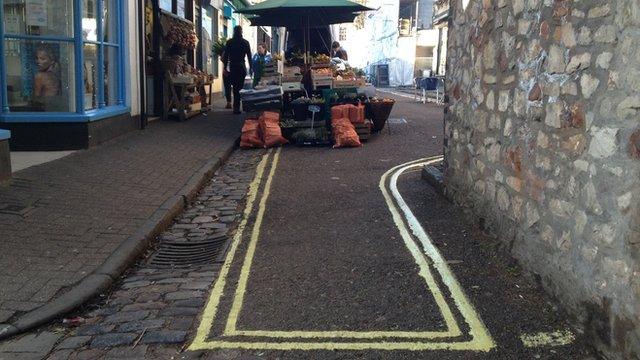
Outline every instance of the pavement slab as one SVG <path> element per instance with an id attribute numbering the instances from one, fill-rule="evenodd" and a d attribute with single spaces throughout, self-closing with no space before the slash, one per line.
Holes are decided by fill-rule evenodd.
<path id="1" fill-rule="evenodd" d="M 236 143 L 242 119 L 223 112 L 210 112 L 208 116 L 200 116 L 185 122 L 155 122 L 143 131 L 136 131 L 91 149 L 78 151 L 63 158 L 16 172 L 11 180 L 0 188 L 0 203 L 13 205 L 14 211 L 0 211 L 0 231 L 2 238 L 0 245 L 0 266 L 3 270 L 0 279 L 0 320 L 10 322 L 25 312 L 35 309 L 58 297 L 99 267 L 123 241 L 138 231 L 162 204 L 177 193 L 206 162 L 221 156 Z"/>

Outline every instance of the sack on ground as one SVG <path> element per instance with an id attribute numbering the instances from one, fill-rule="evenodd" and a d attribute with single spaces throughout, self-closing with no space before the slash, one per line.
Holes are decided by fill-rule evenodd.
<path id="1" fill-rule="evenodd" d="M 240 146 L 243 148 L 260 148 L 264 147 L 264 143 L 260 131 L 260 122 L 256 119 L 247 119 L 243 125 Z"/>
<path id="2" fill-rule="evenodd" d="M 268 122 L 275 123 L 279 123 L 280 119 L 280 113 L 271 111 L 264 111 L 261 116 L 261 118 Z"/>
<path id="3" fill-rule="evenodd" d="M 332 120 L 336 119 L 340 119 L 345 117 L 344 110 L 345 109 L 344 105 L 336 105 L 331 108 L 331 118 Z M 347 116 L 348 118 L 348 113 Z"/>
<path id="4" fill-rule="evenodd" d="M 349 105 L 348 109 L 349 113 L 348 116 L 352 124 L 364 124 L 365 120 L 365 106 L 361 104 L 357 105 Z"/>
<path id="5" fill-rule="evenodd" d="M 332 125 L 334 140 L 334 148 L 349 147 L 358 147 L 362 146 L 357 133 L 354 126 L 348 118 L 343 118 L 339 119 L 332 119 Z"/>
<path id="6" fill-rule="evenodd" d="M 264 142 L 264 147 L 268 148 L 283 145 L 289 142 L 282 136 L 282 132 L 279 123 L 280 114 L 275 112 L 263 112 L 259 119 L 260 129 L 262 133 Z"/>

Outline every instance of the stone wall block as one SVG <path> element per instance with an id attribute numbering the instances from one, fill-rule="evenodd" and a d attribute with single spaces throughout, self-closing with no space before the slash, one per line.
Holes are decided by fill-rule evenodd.
<path id="1" fill-rule="evenodd" d="M 617 41 L 617 28 L 613 25 L 602 25 L 593 33 L 593 38 L 595 42 L 604 43 L 613 43 Z"/>
<path id="2" fill-rule="evenodd" d="M 550 74 L 564 73 L 566 66 L 565 54 L 563 49 L 556 45 L 551 45 L 549 50 L 548 61 L 547 67 Z"/>
<path id="3" fill-rule="evenodd" d="M 588 10 L 588 18 L 592 19 L 609 15 L 611 11 L 611 8 L 609 4 L 605 4 L 603 5 L 594 7 Z"/>
<path id="4" fill-rule="evenodd" d="M 580 79 L 580 82 L 582 94 L 585 99 L 589 99 L 597 89 L 600 83 L 600 80 L 590 74 L 583 74 Z"/>
<path id="5" fill-rule="evenodd" d="M 629 154 L 633 159 L 640 160 L 640 129 L 636 129 L 631 135 L 629 139 L 628 152 Z"/>
<path id="6" fill-rule="evenodd" d="M 640 27 L 640 3 L 635 0 L 625 0 L 623 1 L 617 1 L 617 11 L 616 22 L 620 28 L 629 27 Z"/>
<path id="7" fill-rule="evenodd" d="M 611 128 L 604 128 L 592 127 L 591 133 L 592 137 L 589 149 L 589 154 L 593 157 L 599 159 L 608 158 L 616 153 L 618 145 L 617 136 L 619 129 Z"/>
<path id="8" fill-rule="evenodd" d="M 617 116 L 623 119 L 629 117 L 636 117 L 639 112 L 640 108 L 640 95 L 635 95 L 627 97 L 621 101 L 617 108 Z"/>
<path id="9" fill-rule="evenodd" d="M 584 70 L 590 67 L 591 61 L 591 53 L 583 53 L 583 54 L 572 56 L 565 70 L 566 73 L 571 74 L 579 70 Z"/>
<path id="10" fill-rule="evenodd" d="M 528 268 L 541 276 L 544 286 L 556 294 L 576 315 L 586 310 L 593 316 L 584 323 L 599 349 L 610 359 L 640 358 L 640 220 L 640 171 L 635 165 L 640 159 L 640 95 L 640 0 L 469 0 L 468 9 L 462 13 L 460 2 L 455 2 L 449 31 L 447 83 L 451 102 L 445 117 L 446 139 L 445 144 L 447 195 L 486 221 L 487 227 L 509 246 L 513 245 L 514 255 Z"/>

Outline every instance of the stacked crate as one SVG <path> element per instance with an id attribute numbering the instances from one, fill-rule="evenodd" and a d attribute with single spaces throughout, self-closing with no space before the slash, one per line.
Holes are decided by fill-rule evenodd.
<path id="1" fill-rule="evenodd" d="M 371 132 L 371 128 L 372 124 L 370 120 L 366 119 L 364 123 L 360 124 L 354 124 L 355 129 L 357 134 L 358 134 L 360 141 L 366 141 L 370 138 Z"/>
<path id="2" fill-rule="evenodd" d="M 282 71 L 282 86 L 284 91 L 297 91 L 301 90 L 301 84 L 303 77 L 300 67 L 294 66 L 285 66 Z"/>
<path id="3" fill-rule="evenodd" d="M 263 70 L 262 76 L 260 80 L 260 85 L 266 86 L 269 85 L 281 85 L 282 80 L 281 75 L 277 70 L 277 64 L 274 62 L 270 62 L 265 64 Z"/>
<path id="4" fill-rule="evenodd" d="M 319 66 L 315 65 L 317 66 L 312 66 L 311 71 L 312 86 L 314 91 L 321 89 L 331 89 L 333 84 L 333 72 L 331 67 L 323 66 Z"/>

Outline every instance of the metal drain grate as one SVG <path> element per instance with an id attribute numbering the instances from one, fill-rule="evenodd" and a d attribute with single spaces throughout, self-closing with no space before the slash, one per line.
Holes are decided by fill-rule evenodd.
<path id="1" fill-rule="evenodd" d="M 0 208 L 0 213 L 15 215 L 18 215 L 23 217 L 33 208 L 30 206 L 19 204 L 8 204 L 1 207 Z"/>
<path id="2" fill-rule="evenodd" d="M 228 243 L 228 238 L 225 234 L 217 237 L 201 241 L 186 242 L 184 241 L 165 241 L 161 243 L 158 249 L 149 262 L 150 265 L 159 268 L 183 268 L 195 265 L 208 264 L 221 262 L 225 254 Z"/>

